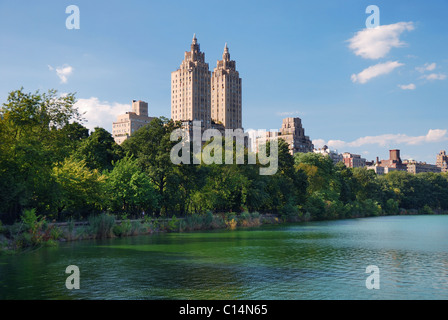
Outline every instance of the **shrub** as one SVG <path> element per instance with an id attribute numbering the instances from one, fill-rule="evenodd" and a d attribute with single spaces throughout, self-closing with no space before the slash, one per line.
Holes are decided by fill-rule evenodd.
<path id="1" fill-rule="evenodd" d="M 227 227 L 231 230 L 235 230 L 237 225 L 237 221 L 233 218 L 231 220 L 227 221 L 226 222 Z"/>
<path id="2" fill-rule="evenodd" d="M 289 202 L 283 206 L 280 211 L 281 216 L 284 221 L 297 221 L 299 217 L 299 210 L 297 206 L 290 202 Z"/>
<path id="3" fill-rule="evenodd" d="M 186 225 L 186 229 L 191 230 L 189 231 L 195 230 L 199 230 L 203 227 L 204 221 L 205 220 L 204 217 L 197 214 L 192 214 L 194 215 L 190 215 L 185 218 Z"/>
<path id="4" fill-rule="evenodd" d="M 133 221 L 131 227 L 131 235 L 137 235 L 144 231 L 144 229 L 140 221 Z"/>
<path id="5" fill-rule="evenodd" d="M 28 231 L 28 233 L 23 233 L 23 237 L 19 240 L 23 240 L 22 244 L 21 242 L 22 247 L 31 246 L 35 246 L 39 245 L 43 242 L 49 238 L 45 239 L 44 238 L 45 235 L 43 231 L 45 220 L 46 219 L 36 215 L 36 209 L 30 209 L 24 210 L 21 219 L 25 227 Z M 29 239 L 27 235 L 27 234 L 29 234 Z"/>
<path id="6" fill-rule="evenodd" d="M 103 213 L 102 214 L 95 216 L 92 215 L 88 217 L 89 224 L 88 233 L 92 235 L 93 237 L 98 238 L 106 238 L 111 237 L 113 233 L 112 229 L 113 229 L 115 223 L 115 219 L 113 216 Z"/>
<path id="7" fill-rule="evenodd" d="M 214 216 L 212 212 L 209 210 L 208 210 L 204 218 L 204 223 L 206 228 L 208 229 L 213 227 Z"/>
<path id="8" fill-rule="evenodd" d="M 384 207 L 385 212 L 390 215 L 397 214 L 400 212 L 399 205 L 398 201 L 393 199 L 388 199 Z"/>
<path id="9" fill-rule="evenodd" d="M 180 230 L 179 229 L 179 220 L 175 215 L 170 219 L 169 220 L 167 224 L 167 230 L 171 232 Z"/>
<path id="10" fill-rule="evenodd" d="M 132 229 L 132 224 L 130 220 L 129 219 L 125 219 L 127 220 L 121 221 L 121 226 L 122 236 L 127 236 L 131 235 L 133 230 Z"/>
<path id="11" fill-rule="evenodd" d="M 145 221 L 143 223 L 142 227 L 141 232 L 145 233 L 149 233 L 153 232 L 154 228 L 154 227 L 152 223 L 148 218 L 148 221 L 145 217 Z"/>
<path id="12" fill-rule="evenodd" d="M 430 207 L 427 205 L 425 205 L 420 211 L 419 213 L 422 214 L 426 214 L 430 215 L 435 213 L 434 212 L 431 207 Z"/>
<path id="13" fill-rule="evenodd" d="M 122 225 L 118 224 L 116 224 L 115 226 L 114 224 L 113 230 L 112 228 L 113 233 L 116 237 L 120 237 L 124 234 L 123 233 Z"/>
<path id="14" fill-rule="evenodd" d="M 60 228 L 56 226 L 52 226 L 49 233 L 50 239 L 48 240 L 58 240 L 63 237 L 63 232 Z"/>

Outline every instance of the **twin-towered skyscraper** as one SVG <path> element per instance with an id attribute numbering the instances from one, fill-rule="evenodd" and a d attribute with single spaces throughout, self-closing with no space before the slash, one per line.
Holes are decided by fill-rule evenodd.
<path id="1" fill-rule="evenodd" d="M 216 126 L 223 125 L 225 129 L 235 129 L 242 128 L 242 92 L 241 79 L 237 70 L 235 61 L 231 60 L 229 50 L 226 43 L 222 59 L 217 61 L 217 66 L 211 74 L 208 63 L 205 62 L 205 54 L 200 51 L 200 47 L 194 34 L 190 51 L 185 52 L 184 60 L 182 62 L 179 69 L 171 73 L 171 118 L 176 121 L 190 122 L 191 121 L 201 121 L 203 129 L 207 129 Z"/>

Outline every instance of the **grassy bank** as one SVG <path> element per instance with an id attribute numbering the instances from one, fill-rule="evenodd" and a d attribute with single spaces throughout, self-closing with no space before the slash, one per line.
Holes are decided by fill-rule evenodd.
<path id="1" fill-rule="evenodd" d="M 76 222 L 72 220 L 62 223 L 49 222 L 43 217 L 36 215 L 36 210 L 25 210 L 21 221 L 9 226 L 0 226 L 0 254 L 9 254 L 31 250 L 47 246 L 55 246 L 62 241 L 73 241 L 89 239 L 100 239 L 144 235 L 160 232 L 184 232 L 200 230 L 226 229 L 233 230 L 246 227 L 256 227 L 265 224 L 276 224 L 284 221 L 275 215 L 244 212 L 240 214 L 233 213 L 219 214 L 208 213 L 200 215 L 196 214 L 183 217 L 158 218 L 148 217 L 144 219 L 133 220 L 127 219 L 117 220 L 115 216 L 105 213 L 95 216 L 90 216 L 87 221 Z"/>
<path id="2" fill-rule="evenodd" d="M 275 224 L 287 222 L 300 222 L 313 220 L 308 212 L 304 214 L 294 212 L 281 215 L 253 213 L 246 212 L 240 213 L 230 213 L 214 214 L 210 211 L 205 214 L 194 214 L 183 217 L 160 217 L 156 218 L 148 216 L 143 219 L 132 220 L 127 218 L 119 220 L 113 215 L 105 213 L 89 216 L 87 221 L 78 221 L 70 220 L 64 223 L 48 222 L 44 216 L 39 216 L 33 209 L 24 211 L 20 221 L 12 225 L 4 226 L 0 223 L 0 254 L 11 254 L 33 250 L 47 246 L 57 246 L 59 242 L 84 240 L 89 239 L 99 239 L 146 235 L 161 232 L 183 232 L 204 230 L 223 229 L 234 230 L 238 228 L 256 227 L 267 224 Z M 358 208 L 349 214 L 342 217 L 338 215 L 327 215 L 325 220 L 331 220 L 347 218 L 356 218 L 391 215 L 381 210 L 378 206 L 371 206 L 370 211 L 363 208 Z M 448 212 L 443 210 L 434 210 L 426 206 L 420 210 L 409 210 L 399 209 L 392 215 L 447 214 Z M 322 212 L 330 212 L 336 210 L 328 205 Z M 336 218 L 329 219 L 328 216 Z"/>

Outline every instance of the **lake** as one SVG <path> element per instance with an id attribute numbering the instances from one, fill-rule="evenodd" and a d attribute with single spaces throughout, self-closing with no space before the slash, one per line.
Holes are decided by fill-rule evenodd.
<path id="1" fill-rule="evenodd" d="M 0 299 L 201 299 L 246 300 L 361 299 L 448 299 L 448 216 L 396 216 L 265 226 L 253 229 L 225 230 L 202 232 L 158 234 L 134 237 L 61 243 L 58 247 L 40 249 L 36 251 L 9 256 L 0 256 Z M 64 284 L 69 275 L 64 272 L 68 265 L 77 265 L 80 270 L 80 290 L 68 290 Z M 380 289 L 366 289 L 366 267 L 371 265 L 378 266 Z"/>

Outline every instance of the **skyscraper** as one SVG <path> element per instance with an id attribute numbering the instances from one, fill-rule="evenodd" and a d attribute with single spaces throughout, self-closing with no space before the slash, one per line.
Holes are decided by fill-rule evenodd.
<path id="1" fill-rule="evenodd" d="M 222 59 L 217 61 L 217 66 L 212 73 L 211 82 L 211 117 L 213 121 L 223 124 L 226 129 L 233 129 L 242 128 L 242 92 L 241 79 L 237 70 L 235 61 L 231 60 L 229 50 L 226 43 Z"/>
<path id="2" fill-rule="evenodd" d="M 190 122 L 191 121 L 201 121 L 203 129 L 209 128 L 211 124 L 210 105 L 210 79 L 211 75 L 208 63 L 205 62 L 205 54 L 200 51 L 200 47 L 194 34 L 191 46 L 190 51 L 185 52 L 184 60 L 182 62 L 179 69 L 171 73 L 171 118 L 176 121 Z"/>

